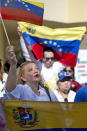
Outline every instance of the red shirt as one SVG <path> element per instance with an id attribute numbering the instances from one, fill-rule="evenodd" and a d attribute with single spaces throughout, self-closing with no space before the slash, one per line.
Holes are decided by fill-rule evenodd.
<path id="1" fill-rule="evenodd" d="M 72 83 L 71 89 L 76 92 L 77 92 L 78 89 L 82 87 L 82 85 L 76 81 L 74 80 L 72 80 L 71 85 Z"/>

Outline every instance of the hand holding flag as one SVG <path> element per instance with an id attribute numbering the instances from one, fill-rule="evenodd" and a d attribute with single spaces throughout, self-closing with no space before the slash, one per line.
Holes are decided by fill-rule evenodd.
<path id="1" fill-rule="evenodd" d="M 15 65 L 13 64 L 17 65 L 17 61 L 16 56 L 14 51 L 13 46 L 8 46 L 6 49 L 6 57 L 9 61 L 11 65 Z"/>

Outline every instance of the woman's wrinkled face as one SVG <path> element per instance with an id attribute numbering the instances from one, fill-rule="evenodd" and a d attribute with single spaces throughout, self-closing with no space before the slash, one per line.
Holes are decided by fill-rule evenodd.
<path id="1" fill-rule="evenodd" d="M 67 80 L 63 81 L 60 81 L 57 83 L 60 91 L 64 93 L 68 93 L 71 87 L 71 80 Z"/>
<path id="2" fill-rule="evenodd" d="M 28 63 L 28 64 L 24 66 L 22 71 L 23 71 L 21 78 L 24 82 L 25 80 L 26 85 L 29 81 L 29 83 L 33 82 L 31 83 L 39 82 L 41 80 L 40 73 L 40 72 L 37 66 L 33 63 Z"/>

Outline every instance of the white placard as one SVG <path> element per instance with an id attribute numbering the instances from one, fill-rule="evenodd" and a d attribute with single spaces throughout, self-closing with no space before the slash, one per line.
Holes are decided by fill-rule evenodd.
<path id="1" fill-rule="evenodd" d="M 79 51 L 77 63 L 75 69 L 75 80 L 82 84 L 83 83 L 87 83 L 87 49 L 80 49 Z"/>

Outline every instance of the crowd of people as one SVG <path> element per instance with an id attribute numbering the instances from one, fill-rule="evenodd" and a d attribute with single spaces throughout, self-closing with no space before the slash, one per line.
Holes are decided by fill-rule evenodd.
<path id="1" fill-rule="evenodd" d="M 76 81 L 75 82 L 74 73 L 74 68 L 64 65 L 59 62 L 55 60 L 53 50 L 50 48 L 45 48 L 43 51 L 43 56 L 42 61 L 37 60 L 31 50 L 27 51 L 25 41 L 22 35 L 20 27 L 18 27 L 18 33 L 20 38 L 20 42 L 23 53 L 24 56 L 26 61 L 23 63 L 18 67 L 17 66 L 17 59 L 14 50 L 12 46 L 8 46 L 6 50 L 6 56 L 9 63 L 5 64 L 6 67 L 3 69 L 8 69 L 7 72 L 2 70 L 2 63 L 1 65 L 2 60 L 0 60 L 0 97 L 13 100 L 14 99 L 22 100 L 37 101 L 45 101 L 64 102 L 87 102 L 87 86 L 82 87 L 82 85 Z M 0 127 L 2 128 L 6 125 L 6 121 L 5 121 L 3 116 L 0 113 Z M 4 91 L 5 93 L 2 92 Z M 1 123 L 2 120 L 2 125 Z"/>

